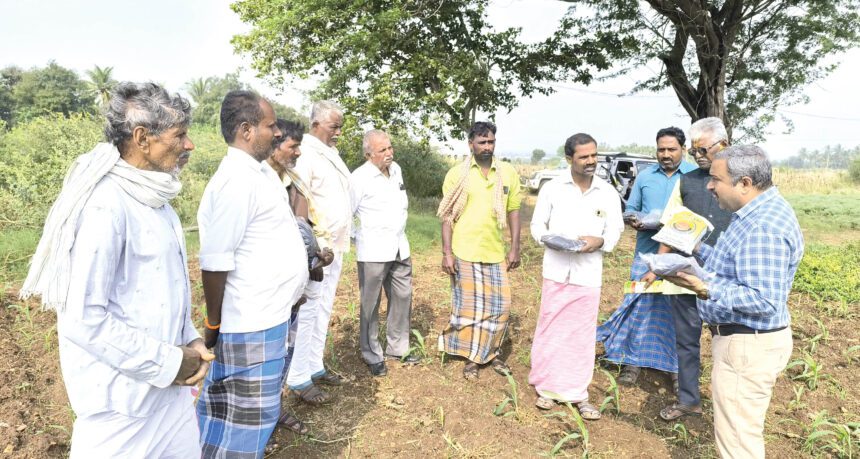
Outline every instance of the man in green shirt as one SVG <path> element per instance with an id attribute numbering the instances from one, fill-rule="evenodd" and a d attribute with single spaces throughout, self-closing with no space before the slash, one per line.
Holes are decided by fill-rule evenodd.
<path id="1" fill-rule="evenodd" d="M 520 265 L 520 222 L 519 218 L 520 192 L 519 176 L 511 165 L 494 158 L 496 126 L 488 122 L 475 122 L 469 131 L 468 138 L 472 155 L 447 173 L 443 186 L 443 198 L 437 214 L 442 220 L 443 259 L 441 269 L 452 277 L 452 312 L 448 325 L 439 338 L 439 350 L 449 354 L 463 357 L 469 361 L 464 368 L 464 377 L 471 381 L 477 380 L 479 366 L 491 363 L 494 370 L 501 374 L 509 373 L 510 369 L 498 356 L 507 329 L 511 300 L 511 290 L 507 272 Z M 502 233 L 507 225 L 510 231 L 511 245 L 506 254 Z"/>

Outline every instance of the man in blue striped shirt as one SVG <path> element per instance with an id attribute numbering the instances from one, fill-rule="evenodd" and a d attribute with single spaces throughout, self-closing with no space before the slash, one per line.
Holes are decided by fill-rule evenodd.
<path id="1" fill-rule="evenodd" d="M 730 225 L 714 247 L 702 244 L 697 249 L 696 255 L 705 262 L 704 269 L 714 276 L 705 280 L 681 273 L 667 280 L 694 291 L 698 297 L 697 305 L 700 316 L 708 324 L 713 336 L 712 346 L 713 366 L 711 378 L 716 444 L 722 458 L 765 458 L 763 433 L 765 417 L 776 379 L 787 363 L 792 351 L 792 340 L 787 302 L 794 276 L 803 254 L 803 237 L 793 210 L 772 185 L 771 165 L 764 151 L 757 146 L 733 146 L 716 155 L 710 171 L 711 180 L 707 187 L 718 200 L 720 207 L 733 213 Z"/>

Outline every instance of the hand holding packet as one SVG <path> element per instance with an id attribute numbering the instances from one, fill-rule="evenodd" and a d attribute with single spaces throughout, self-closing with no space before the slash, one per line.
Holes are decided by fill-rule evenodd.
<path id="1" fill-rule="evenodd" d="M 651 272 L 661 277 L 668 276 L 677 276 L 678 272 L 682 272 L 693 275 L 706 282 L 710 281 L 713 276 L 699 266 L 694 257 L 687 257 L 674 253 L 667 253 L 663 254 L 640 254 L 640 258 L 644 262 Z"/>
<path id="2" fill-rule="evenodd" d="M 622 214 L 623 220 L 627 223 L 637 222 L 641 223 L 642 227 L 641 229 L 648 230 L 655 230 L 659 229 L 661 225 L 660 220 L 662 213 L 662 209 L 655 209 L 646 214 L 638 211 L 627 211 Z"/>
<path id="3" fill-rule="evenodd" d="M 541 237 L 541 242 L 547 247 L 554 250 L 569 252 L 578 252 L 586 245 L 585 241 L 578 239 L 570 239 L 559 235 L 549 234 Z"/>

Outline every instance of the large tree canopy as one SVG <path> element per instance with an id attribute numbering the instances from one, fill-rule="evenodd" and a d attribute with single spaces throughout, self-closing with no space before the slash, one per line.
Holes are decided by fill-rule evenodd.
<path id="1" fill-rule="evenodd" d="M 804 101 L 803 88 L 835 68 L 828 56 L 856 45 L 860 28 L 859 0 L 559 0 L 572 4 L 555 31 L 543 42 L 527 44 L 521 40 L 518 29 L 495 31 L 486 16 L 487 0 L 293 0 L 238 0 L 232 7 L 252 28 L 249 34 L 233 37 L 236 50 L 252 55 L 255 70 L 280 84 L 292 77 L 317 77 L 323 79 L 316 96 L 337 98 L 358 118 L 385 127 L 413 122 L 417 116 L 423 126 L 439 134 L 457 133 L 474 120 L 476 111 L 490 112 L 516 107 L 518 97 L 554 91 L 546 82 L 576 81 L 588 84 L 596 76 L 607 77 L 656 63 L 660 70 L 637 83 L 633 91 L 672 89 L 692 120 L 715 115 L 754 138 L 762 138 L 766 126 L 775 119 L 777 106 Z"/>
<path id="2" fill-rule="evenodd" d="M 777 106 L 804 101 L 803 88 L 831 71 L 835 66 L 827 57 L 857 44 L 860 28 L 859 1 L 855 0 L 582 0 L 561 0 L 573 4 L 562 22 L 561 30 L 569 31 L 568 41 L 576 44 L 580 32 L 596 29 L 604 31 L 616 41 L 629 44 L 618 64 L 623 65 L 622 73 L 656 61 L 661 68 L 654 76 L 638 82 L 634 90 L 659 90 L 670 86 L 693 121 L 710 115 L 722 118 L 730 128 L 739 126 L 751 139 L 761 139 L 768 124 L 774 120 Z"/>
<path id="3" fill-rule="evenodd" d="M 525 44 L 519 38 L 519 29 L 493 30 L 486 17 L 487 0 L 396 0 L 374 1 L 333 0 L 239 0 L 231 6 L 253 28 L 248 34 L 234 37 L 236 50 L 252 55 L 255 70 L 281 85 L 294 77 L 319 77 L 322 81 L 314 96 L 337 98 L 352 115 L 383 128 L 409 127 L 428 130 L 439 135 L 458 134 L 475 119 L 476 111 L 491 112 L 516 107 L 518 96 L 553 92 L 544 82 L 560 80 L 590 82 L 593 70 L 604 70 L 630 46 L 599 30 L 582 34 L 575 43 L 561 40 L 568 31 L 561 31 L 536 44 Z"/>

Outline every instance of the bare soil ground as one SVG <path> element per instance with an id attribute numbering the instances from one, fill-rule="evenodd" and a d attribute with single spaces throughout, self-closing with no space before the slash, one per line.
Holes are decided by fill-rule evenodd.
<path id="1" fill-rule="evenodd" d="M 542 251 L 527 238 L 524 224 L 523 267 L 512 274 L 514 290 L 512 321 L 504 354 L 513 371 L 516 389 L 489 369 L 482 370 L 477 384 L 462 379 L 462 361 L 439 357 L 435 340 L 447 322 L 450 309 L 449 281 L 438 268 L 438 247 L 414 255 L 414 296 L 413 327 L 424 337 L 426 356 L 421 366 L 407 367 L 389 363 L 389 376 L 372 379 L 358 352 L 358 287 L 354 263 L 346 263 L 331 324 L 327 366 L 348 378 L 348 384 L 332 389 L 336 399 L 328 406 L 313 408 L 286 396 L 285 405 L 312 426 L 312 436 L 302 438 L 279 428 L 275 434 L 276 447 L 269 457 L 530 457 L 549 454 L 558 441 L 578 429 L 570 417 L 548 416 L 534 408 L 535 392 L 528 384 L 529 353 L 539 307 Z M 826 455 L 828 451 L 803 449 L 814 415 L 824 410 L 837 422 L 860 421 L 859 362 L 848 349 L 860 343 L 855 321 L 859 306 L 819 304 L 808 296 L 793 294 L 790 301 L 795 342 L 794 360 L 808 354 L 819 371 L 812 390 L 809 376 L 792 381 L 803 369 L 799 366 L 789 369 L 777 382 L 766 425 L 768 455 L 775 458 Z M 3 457 L 66 457 L 73 419 L 59 371 L 54 314 L 39 311 L 35 302 L 21 303 L 10 290 L 0 306 L 0 451 Z M 660 409 L 673 401 L 666 375 L 646 370 L 635 387 L 621 387 L 618 414 L 610 407 L 599 422 L 587 423 L 588 453 L 594 457 L 714 457 L 711 407 L 709 402 L 710 338 L 706 332 L 702 337 L 705 416 L 676 423 L 665 423 L 657 417 Z M 628 230 L 616 252 L 606 257 L 600 318 L 606 318 L 621 301 L 620 285 L 628 276 L 634 237 Z M 610 382 L 603 370 L 617 376 L 617 368 L 597 366 L 590 394 L 598 405 L 607 395 Z M 570 440 L 556 452 L 564 456 L 581 456 L 585 450 L 582 440 Z M 515 393 L 518 403 L 509 416 L 493 415 L 498 404 Z M 195 281 L 195 304 L 202 303 L 198 277 Z M 567 408 L 557 407 L 553 413 L 565 414 Z M 192 276 L 200 276 L 192 261 Z"/>

